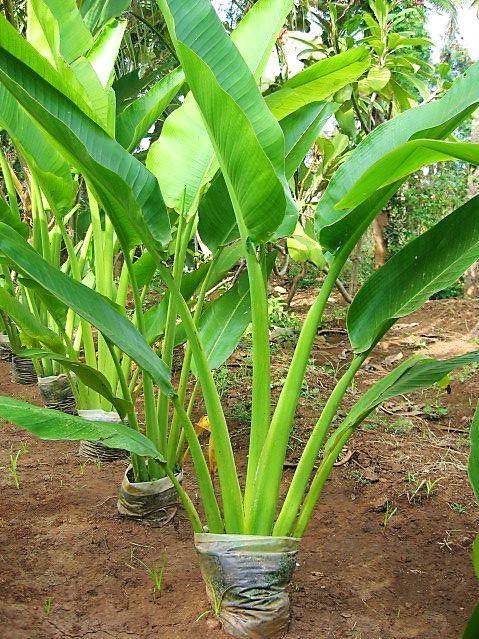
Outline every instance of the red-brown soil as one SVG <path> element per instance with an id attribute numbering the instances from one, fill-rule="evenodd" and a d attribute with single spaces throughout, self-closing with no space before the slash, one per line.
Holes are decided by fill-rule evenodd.
<path id="1" fill-rule="evenodd" d="M 479 372 L 472 367 L 453 381 L 451 395 L 437 389 L 391 402 L 359 431 L 349 445 L 352 460 L 334 470 L 303 544 L 292 590 L 292 623 L 288 639 L 458 639 L 479 592 L 471 565 L 471 543 L 479 527 L 479 512 L 467 479 L 468 431 L 479 388 Z M 208 608 L 187 520 L 180 510 L 175 521 L 160 529 L 123 520 L 116 513 L 116 495 L 125 465 L 121 461 L 108 465 L 85 464 L 76 455 L 76 444 L 42 442 L 7 424 L 1 427 L 0 464 L 0 639 L 153 639 L 220 639 L 224 636 L 212 618 L 196 621 Z M 456 301 L 430 302 L 421 313 L 402 321 L 402 327 L 391 332 L 361 378 L 362 388 L 392 366 L 392 358 L 425 348 L 439 357 L 462 353 L 475 347 L 470 333 L 478 318 L 479 303 Z M 308 390 L 320 388 L 321 394 L 306 393 L 298 418 L 290 461 L 294 462 L 303 439 L 321 404 L 321 396 L 332 383 L 327 365 L 341 360 L 347 345 L 346 336 L 340 332 L 320 336 L 308 377 Z M 0 365 L 0 393 L 39 401 L 35 390 L 10 384 L 7 364 Z M 161 594 L 152 597 L 152 582 L 146 570 L 156 561 L 159 566 L 168 557 Z M 28 450 L 19 456 L 19 490 L 8 479 L 8 452 L 18 450 L 25 441 Z M 276 349 L 276 377 L 280 377 L 292 345 L 285 343 Z M 244 450 L 244 425 L 232 422 L 236 445 Z M 245 391 L 230 389 L 230 410 Z M 384 526 L 386 501 L 396 512 Z M 416 496 L 411 495 L 423 479 L 433 489 L 429 497 L 424 482 Z M 295 310 L 301 311 L 301 294 Z"/>

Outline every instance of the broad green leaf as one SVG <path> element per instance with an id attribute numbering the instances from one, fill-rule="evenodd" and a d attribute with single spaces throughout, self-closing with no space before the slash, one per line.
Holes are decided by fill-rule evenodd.
<path id="1" fill-rule="evenodd" d="M 177 68 L 157 82 L 151 89 L 128 105 L 117 117 L 116 124 L 116 137 L 123 147 L 131 151 L 137 146 L 180 89 L 184 82 L 184 74 L 181 68 Z M 160 157 L 157 162 L 162 162 Z"/>
<path id="2" fill-rule="evenodd" d="M 19 216 L 14 214 L 4 199 L 0 197 L 0 221 L 6 224 L 11 227 L 25 239 L 29 237 L 30 230 L 28 224 L 22 222 Z"/>
<path id="3" fill-rule="evenodd" d="M 337 107 L 334 103 L 326 102 L 314 102 L 307 105 L 283 119 L 280 123 L 282 129 L 285 137 L 285 149 L 286 153 L 285 162 L 285 171 L 287 179 L 291 178 L 320 134 L 327 121 L 334 113 Z"/>
<path id="4" fill-rule="evenodd" d="M 366 282 L 354 299 L 348 313 L 347 323 L 350 340 L 355 352 L 366 352 L 383 334 L 394 321 L 415 311 L 434 293 L 451 285 L 471 265 L 479 258 L 479 195 L 453 212 L 423 234 L 413 240 L 394 256 Z"/>
<path id="5" fill-rule="evenodd" d="M 157 176 L 167 206 L 180 210 L 184 207 L 187 212 L 196 207 L 203 188 L 214 176 L 219 168 L 213 147 L 200 112 L 191 91 L 186 97 L 183 105 L 168 116 L 165 122 L 159 139 L 151 147 L 148 155 L 147 166 Z M 293 5 L 292 0 L 259 0 L 246 14 L 230 36 L 257 81 L 259 81 L 274 46 L 275 41 Z M 171 165 L 175 167 L 175 171 L 170 170 Z M 234 126 L 237 131 L 238 124 Z"/>
<path id="6" fill-rule="evenodd" d="M 369 67 L 370 61 L 368 52 L 365 47 L 359 47 L 319 61 L 308 67 L 284 83 L 281 89 L 266 96 L 266 103 L 276 118 L 280 120 L 308 104 L 324 100 L 330 97 L 344 87 L 358 79 Z"/>
<path id="7" fill-rule="evenodd" d="M 76 191 L 70 168 L 58 151 L 51 143 L 49 138 L 38 126 L 12 95 L 0 83 L 0 128 L 4 128 L 9 134 L 17 150 L 36 178 L 52 209 L 64 213 L 71 209 Z"/>
<path id="8" fill-rule="evenodd" d="M 61 66 L 61 72 L 56 70 L 45 58 L 41 56 L 31 44 L 17 32 L 11 24 L 0 13 L 0 46 L 9 54 L 20 61 L 33 72 L 38 75 L 73 102 L 75 106 L 101 126 L 105 128 L 105 120 L 98 113 L 98 108 L 92 109 L 91 102 L 97 102 L 97 95 L 89 96 L 73 71 L 64 61 L 60 60 L 59 63 L 64 62 Z"/>
<path id="9" fill-rule="evenodd" d="M 283 119 L 280 123 L 285 139 L 285 174 L 288 181 L 292 178 L 295 171 L 320 133 L 329 118 L 333 114 L 336 107 L 334 103 L 321 102 L 308 105 L 287 117 Z M 239 233 L 233 208 L 223 176 L 220 172 L 212 182 L 208 190 L 201 200 L 199 208 L 199 222 L 198 229 L 202 240 L 213 253 L 218 247 L 232 241 L 237 238 Z M 279 229 L 277 234 L 284 230 L 284 236 L 290 235 L 296 224 L 296 217 L 286 229 Z"/>
<path id="10" fill-rule="evenodd" d="M 224 363 L 236 348 L 251 320 L 251 302 L 247 274 L 243 274 L 235 285 L 224 294 L 207 306 L 199 321 L 199 333 L 206 352 L 211 369 L 216 369 Z M 196 367 L 192 361 L 192 371 L 196 376 Z"/>
<path id="11" fill-rule="evenodd" d="M 47 263 L 16 233 L 4 224 L 0 224 L 0 252 L 14 264 L 16 269 L 26 274 L 95 327 L 107 338 L 131 358 L 147 373 L 154 379 L 163 392 L 170 394 L 173 390 L 170 382 L 168 369 L 162 361 L 150 348 L 145 340 L 134 326 L 110 301 L 86 286 L 70 278 Z"/>
<path id="12" fill-rule="evenodd" d="M 30 338 L 42 343 L 47 347 L 61 354 L 65 353 L 65 348 L 63 343 L 59 336 L 45 326 L 35 317 L 25 305 L 21 303 L 7 291 L 5 287 L 0 286 L 0 308 L 17 326 L 21 331 Z M 8 228 L 2 223 L 0 223 L 0 228 Z"/>
<path id="13" fill-rule="evenodd" d="M 31 359 L 48 359 L 57 362 L 66 370 L 73 372 L 80 381 L 85 385 L 98 393 L 112 404 L 122 419 L 126 416 L 127 411 L 133 408 L 129 402 L 123 399 L 116 397 L 107 378 L 99 371 L 85 364 L 66 357 L 54 352 L 41 349 L 23 349 L 16 354 Z"/>
<path id="14" fill-rule="evenodd" d="M 69 66 L 62 69 L 61 74 L 65 79 L 64 87 L 71 82 L 71 73 L 79 84 L 83 95 L 87 96 L 87 101 L 90 108 L 102 128 L 106 130 L 110 137 L 113 137 L 115 118 L 115 97 L 113 91 L 104 88 L 96 72 L 86 57 L 82 56 L 75 61 Z"/>
<path id="15" fill-rule="evenodd" d="M 157 177 L 166 205 L 172 209 L 190 211 L 196 209 L 202 190 L 218 171 L 218 165 L 211 142 L 206 132 L 203 120 L 192 95 L 189 92 L 182 106 L 172 112 L 165 120 L 159 139 L 152 144 L 148 152 L 146 163 L 147 168 Z M 170 170 L 173 165 L 175 170 Z"/>
<path id="16" fill-rule="evenodd" d="M 122 424 L 88 421 L 76 416 L 63 413 L 59 411 L 42 408 L 8 397 L 0 396 L 0 417 L 17 426 L 25 429 L 41 439 L 55 441 L 59 440 L 74 441 L 82 440 L 97 441 L 110 448 L 119 448 L 146 457 L 156 458 L 161 462 L 165 461 L 160 454 L 151 440 L 140 433 Z"/>
<path id="17" fill-rule="evenodd" d="M 127 21 L 119 21 L 115 20 L 107 24 L 96 38 L 93 46 L 86 57 L 94 70 L 103 88 L 109 88 L 113 79 L 114 67 L 124 34 L 127 25 Z"/>
<path id="18" fill-rule="evenodd" d="M 361 204 L 378 190 L 410 175 L 425 165 L 454 160 L 460 160 L 474 164 L 479 164 L 479 144 L 467 143 L 459 143 L 419 139 L 407 143 L 387 154 L 366 171 L 358 182 L 349 190 L 347 195 L 337 203 L 337 209 L 350 209 Z"/>
<path id="19" fill-rule="evenodd" d="M 338 211 L 337 204 L 361 178 L 370 167 L 387 154 L 414 139 L 438 139 L 445 138 L 456 129 L 461 122 L 476 109 L 479 103 L 479 63 L 475 63 L 468 70 L 465 75 L 457 80 L 450 89 L 438 100 L 409 110 L 378 127 L 363 140 L 335 173 L 319 203 L 316 214 L 316 233 L 323 248 L 335 254 L 350 237 L 364 231 L 384 205 L 400 186 L 401 180 L 382 189 L 361 205 L 353 209 Z"/>
<path id="20" fill-rule="evenodd" d="M 394 397 L 417 391 L 434 385 L 455 369 L 473 362 L 479 362 L 479 350 L 465 355 L 443 360 L 437 360 L 421 355 L 411 357 L 373 385 L 353 406 L 337 432 L 340 436 L 344 431 L 356 428 L 372 411 L 386 401 Z M 335 433 L 334 440 L 338 439 Z"/>
<path id="21" fill-rule="evenodd" d="M 166 243 L 170 238 L 168 217 L 157 182 L 142 164 L 128 153 L 80 110 L 64 95 L 22 63 L 0 48 L 0 82 L 19 102 L 35 122 L 49 134 L 51 142 L 61 150 L 78 170 L 87 178 L 96 195 L 112 220 L 119 238 L 123 246 L 133 246 L 143 241 L 150 244 L 155 241 Z"/>
<path id="22" fill-rule="evenodd" d="M 48 59 L 55 67 L 60 57 L 64 59 L 67 63 L 71 63 L 90 49 L 93 43 L 92 35 L 83 21 L 75 0 L 28 0 L 27 38 L 42 56 Z"/>
<path id="23" fill-rule="evenodd" d="M 359 91 L 361 94 L 368 95 L 374 92 L 378 92 L 386 86 L 391 77 L 391 72 L 388 68 L 376 66 L 373 66 L 369 71 L 367 77 L 359 81 L 358 86 Z"/>
<path id="24" fill-rule="evenodd" d="M 287 213 L 294 207 L 284 173 L 284 138 L 280 127 L 267 108 L 251 72 L 226 32 L 208 0 L 199 0 L 187 6 L 178 0 L 159 0 L 189 85 L 201 112 L 231 196 L 234 200 L 235 215 L 242 235 L 247 236 L 254 242 L 264 242 L 279 227 Z"/>
<path id="25" fill-rule="evenodd" d="M 131 0 L 84 0 L 81 5 L 80 10 L 86 25 L 94 33 L 100 29 L 113 18 L 120 16 L 122 12 L 127 10 L 131 4 Z"/>

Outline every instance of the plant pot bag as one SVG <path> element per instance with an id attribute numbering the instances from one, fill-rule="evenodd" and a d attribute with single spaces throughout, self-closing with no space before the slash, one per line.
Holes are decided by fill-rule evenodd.
<path id="1" fill-rule="evenodd" d="M 12 382 L 24 385 L 32 385 L 37 383 L 37 374 L 32 360 L 28 358 L 24 358 L 16 355 L 12 355 L 11 362 L 11 376 Z"/>
<path id="2" fill-rule="evenodd" d="M 108 462 L 126 458 L 128 453 L 121 449 L 116 449 L 108 448 L 100 442 L 81 441 L 78 453 L 81 456 L 97 461 Z M 110 423 L 120 423 L 121 419 L 116 412 L 110 412 L 99 410 L 81 410 L 77 412 L 79 416 L 89 421 L 96 421 Z"/>
<path id="3" fill-rule="evenodd" d="M 43 377 L 38 379 L 38 386 L 43 403 L 48 408 L 61 411 L 70 414 L 77 414 L 75 398 L 73 394 L 69 379 L 65 374 L 55 376 Z"/>
<path id="4" fill-rule="evenodd" d="M 195 534 L 195 544 L 200 560 L 200 565 L 208 597 L 226 632 L 239 639 L 265 639 L 281 637 L 287 632 L 289 624 L 289 598 L 287 590 L 294 571 L 300 540 L 286 537 L 273 537 L 229 535 Z"/>
<path id="5" fill-rule="evenodd" d="M 120 488 L 117 506 L 119 513 L 124 516 L 133 518 L 154 520 L 157 525 L 164 525 L 170 521 L 176 513 L 178 504 L 178 496 L 174 486 L 168 477 L 148 482 L 134 482 L 132 468 L 130 465 L 125 474 Z M 176 475 L 178 482 L 182 481 L 183 475 L 180 473 Z"/>

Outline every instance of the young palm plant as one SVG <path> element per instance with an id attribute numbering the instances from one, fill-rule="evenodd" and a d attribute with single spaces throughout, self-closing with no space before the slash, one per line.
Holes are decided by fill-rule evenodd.
<path id="1" fill-rule="evenodd" d="M 260 48 L 251 45 L 252 35 L 244 41 L 244 26 L 229 37 L 208 0 L 158 0 L 191 92 L 168 125 L 169 136 L 159 140 L 148 162 L 158 176 L 161 192 L 153 175 L 97 124 L 90 109 L 5 21 L 0 21 L 0 83 L 4 94 L 15 99 L 62 156 L 82 173 L 114 229 L 125 261 L 135 308 L 135 324 L 101 295 L 48 264 L 11 226 L 0 222 L 0 254 L 17 271 L 97 329 L 108 346 L 117 371 L 129 427 L 111 425 L 109 435 L 98 425 L 75 421 L 75 429 L 93 429 L 96 439 L 125 438 L 124 448 L 132 451 L 135 477 L 147 477 L 150 470 L 167 475 L 179 493 L 194 530 L 208 594 L 227 631 L 235 637 L 272 637 L 284 631 L 288 622 L 288 601 L 285 591 L 292 575 L 299 543 L 339 453 L 362 421 L 385 400 L 439 382 L 454 368 L 479 359 L 478 352 L 440 362 L 419 354 L 403 363 L 369 389 L 340 421 L 334 422 L 347 390 L 369 355 L 395 321 L 419 308 L 432 294 L 453 283 L 479 256 L 479 200 L 475 197 L 404 248 L 370 278 L 353 301 L 348 316 L 348 331 L 354 358 L 324 405 L 289 484 L 283 468 L 301 388 L 316 334 L 335 282 L 357 242 L 380 210 L 410 174 L 426 164 L 453 159 L 479 163 L 478 145 L 444 140 L 479 106 L 479 65 L 474 65 L 440 100 L 412 109 L 377 128 L 352 152 L 336 172 L 317 207 L 315 234 L 329 261 L 329 273 L 305 319 L 278 402 L 272 407 L 267 294 L 268 261 L 271 243 L 294 232 L 298 214 L 287 183 L 315 137 L 308 137 L 313 121 L 334 107 L 328 100 L 336 89 L 356 81 L 369 65 L 360 49 L 321 62 L 289 81 L 284 88 L 263 98 L 258 87 L 259 74 L 293 2 L 258 2 L 248 14 L 256 23 L 255 42 L 263 42 Z M 167 263 L 173 213 L 166 210 L 163 198 L 180 215 L 178 226 L 188 229 L 192 219 L 213 256 L 236 245 L 246 263 L 252 323 L 252 411 L 246 479 L 242 487 L 227 424 L 213 375 L 213 351 L 182 286 L 182 260 L 171 270 Z M 167 318 L 161 353 L 166 362 L 149 346 L 138 277 L 145 260 L 153 265 L 168 290 Z M 4 397 L 0 400 L 0 416 L 46 438 L 72 438 L 70 418 L 35 409 Z M 218 483 L 216 488 L 185 404 L 188 369 L 195 375 L 204 400 L 216 452 Z M 142 374 L 146 411 L 156 385 L 160 392 L 155 419 L 146 420 L 146 437 L 141 436 L 130 389 L 118 358 L 121 353 L 132 359 Z M 198 510 L 174 474 L 181 428 L 188 443 L 199 486 L 202 508 Z M 179 316 L 190 359 L 177 391 L 170 381 L 169 366 Z M 171 155 L 158 153 L 170 143 L 174 148 L 186 144 L 192 151 L 186 159 L 196 170 L 187 172 L 182 164 L 171 171 Z M 169 401 L 175 412 L 170 431 L 163 427 Z M 323 101 L 311 112 L 311 100 Z"/>

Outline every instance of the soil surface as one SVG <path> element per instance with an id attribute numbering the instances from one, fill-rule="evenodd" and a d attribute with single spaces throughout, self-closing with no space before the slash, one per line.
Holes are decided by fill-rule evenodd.
<path id="1" fill-rule="evenodd" d="M 479 367 L 471 366 L 453 376 L 450 391 L 437 389 L 391 401 L 368 420 L 349 443 L 342 465 L 334 469 L 302 546 L 291 591 L 292 621 L 288 639 L 458 639 L 479 593 L 471 565 L 471 544 L 479 528 L 479 512 L 467 479 L 468 439 L 470 423 L 479 390 Z M 76 453 L 76 443 L 45 443 L 8 424 L 1 429 L 0 464 L 0 638 L 4 639 L 152 639 L 220 639 L 225 637 L 214 618 L 204 614 L 209 608 L 201 579 L 188 522 L 180 509 L 175 520 L 160 528 L 121 519 L 116 511 L 116 497 L 126 463 L 97 464 L 84 462 Z M 420 312 L 403 320 L 390 333 L 367 364 L 346 404 L 351 403 L 368 385 L 413 352 L 427 351 L 442 358 L 476 349 L 474 329 L 479 316 L 479 303 L 451 300 L 430 302 Z M 289 480 L 303 442 L 338 374 L 350 356 L 341 317 L 331 315 L 318 337 L 298 415 L 286 475 Z M 248 368 L 248 352 L 237 353 L 222 373 L 235 445 L 244 459 L 248 411 L 244 399 Z M 295 340 L 294 331 L 274 339 L 276 393 Z M 8 364 L 0 364 L 0 393 L 39 402 L 36 389 L 11 384 Z M 154 594 L 150 570 L 165 566 L 161 592 Z M 300 291 L 292 307 L 299 318 L 309 303 L 308 292 Z M 9 472 L 9 453 L 19 451 L 17 489 Z M 195 495 L 187 467 L 185 484 Z"/>

